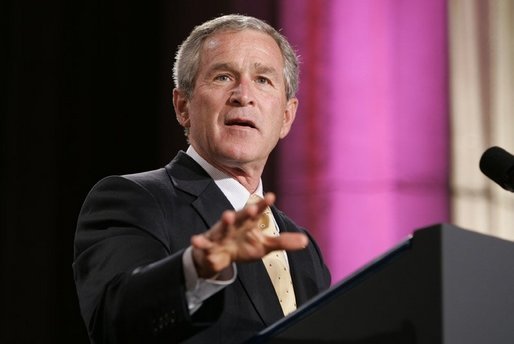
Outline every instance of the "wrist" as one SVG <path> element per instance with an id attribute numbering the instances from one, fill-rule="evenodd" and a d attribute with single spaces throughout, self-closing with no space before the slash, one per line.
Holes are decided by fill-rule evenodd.
<path id="1" fill-rule="evenodd" d="M 203 250 L 193 247 L 192 250 L 193 263 L 199 278 L 208 279 L 212 279 L 216 278 L 219 272 L 214 270 L 212 267 L 209 267 L 210 264 L 207 264 L 206 260 L 206 256 Z"/>

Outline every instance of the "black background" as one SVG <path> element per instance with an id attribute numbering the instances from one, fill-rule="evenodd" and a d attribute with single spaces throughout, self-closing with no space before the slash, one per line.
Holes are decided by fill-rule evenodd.
<path id="1" fill-rule="evenodd" d="M 131 173 L 161 167 L 173 157 L 177 150 L 187 148 L 182 131 L 176 122 L 171 103 L 173 58 L 177 47 L 195 25 L 220 14 L 239 13 L 254 15 L 276 26 L 278 5 L 273 1 L 246 1 L 240 0 L 190 1 L 34 1 L 6 1 L 2 6 L 2 54 L 4 58 L 2 78 L 2 92 L 5 96 L 1 106 L 1 173 L 0 177 L 1 209 L 1 266 L 0 291 L 1 299 L 0 343 L 88 343 L 86 329 L 81 320 L 72 275 L 73 239 L 77 216 L 83 200 L 94 183 L 106 175 Z M 272 158 L 264 178 L 268 189 L 274 189 L 274 166 Z"/>

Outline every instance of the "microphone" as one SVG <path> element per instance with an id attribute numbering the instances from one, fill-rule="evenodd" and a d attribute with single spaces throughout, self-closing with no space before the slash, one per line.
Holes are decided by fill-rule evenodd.
<path id="1" fill-rule="evenodd" d="M 497 146 L 493 146 L 486 150 L 482 155 L 479 165 L 480 169 L 484 174 L 506 190 L 514 192 L 514 156 L 505 150 Z"/>

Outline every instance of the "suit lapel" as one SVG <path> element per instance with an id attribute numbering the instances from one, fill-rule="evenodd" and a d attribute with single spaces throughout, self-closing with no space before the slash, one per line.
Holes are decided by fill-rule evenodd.
<path id="1" fill-rule="evenodd" d="M 223 211 L 233 208 L 228 200 L 217 186 L 212 178 L 191 158 L 183 152 L 179 152 L 175 158 L 166 168 L 172 182 L 176 188 L 188 193 L 193 196 L 191 205 L 196 211 L 205 223 L 207 229 L 213 226 L 219 219 Z"/>
<path id="2" fill-rule="evenodd" d="M 211 228 L 220 218 L 222 213 L 227 209 L 233 210 L 232 206 L 228 200 L 214 182 L 212 181 L 197 198 L 192 204 L 192 205 L 207 224 L 207 228 Z"/>
<path id="3" fill-rule="evenodd" d="M 242 264 L 237 264 L 238 272 L 238 279 L 259 316 L 266 326 L 269 326 L 283 317 L 283 313 L 273 286 L 265 267 L 261 260 L 255 262 Z"/>
<path id="4" fill-rule="evenodd" d="M 214 225 L 219 219 L 224 210 L 233 209 L 233 207 L 213 180 L 193 159 L 183 152 L 179 152 L 175 158 L 166 168 L 171 180 L 175 187 L 192 195 L 192 201 L 191 205 L 205 222 L 206 230 Z M 237 265 L 238 273 L 237 280 L 241 285 L 262 321 L 268 326 L 284 316 L 283 314 L 273 287 L 262 261 L 242 264 Z"/>

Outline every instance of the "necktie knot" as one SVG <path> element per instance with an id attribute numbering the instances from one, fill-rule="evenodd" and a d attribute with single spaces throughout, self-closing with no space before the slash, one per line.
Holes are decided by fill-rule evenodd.
<path id="1" fill-rule="evenodd" d="M 251 194 L 246 204 L 249 205 L 258 203 L 259 201 L 263 199 L 263 198 L 256 194 Z"/>
<path id="2" fill-rule="evenodd" d="M 268 206 L 261 216 L 258 223 L 258 227 L 264 232 L 264 234 L 271 236 L 275 236 L 279 234 L 278 233 L 274 228 L 274 226 L 270 226 L 271 220 L 270 215 L 271 217 L 271 210 Z M 247 205 L 255 204 L 262 200 L 263 198 L 255 194 L 251 194 L 247 202 Z"/>

